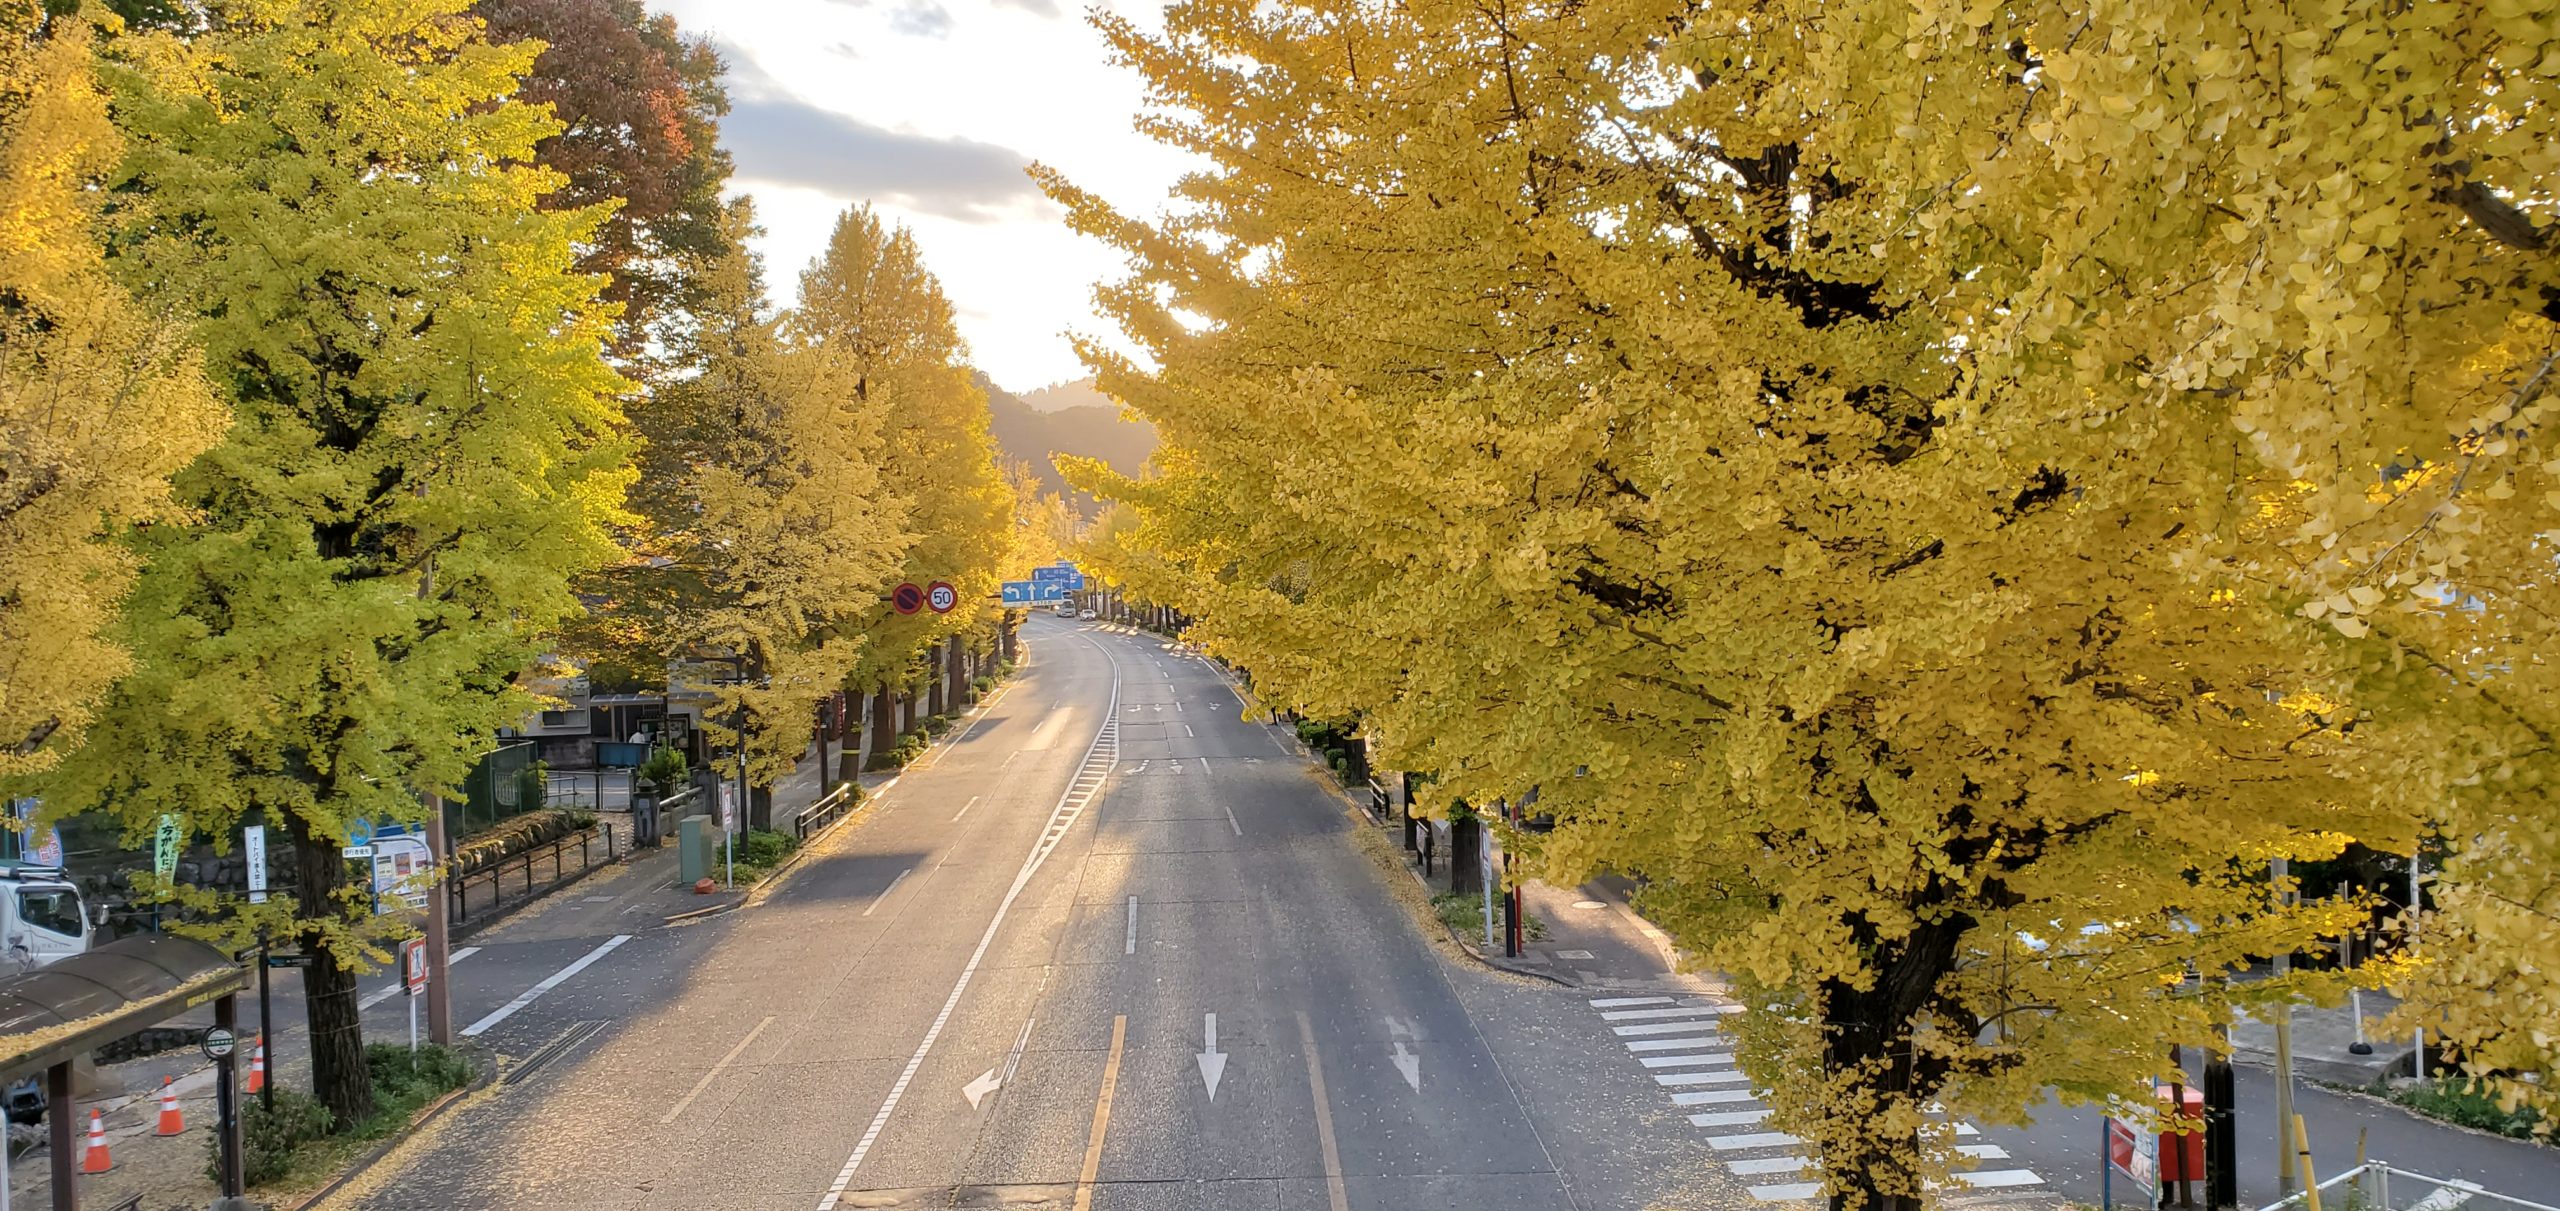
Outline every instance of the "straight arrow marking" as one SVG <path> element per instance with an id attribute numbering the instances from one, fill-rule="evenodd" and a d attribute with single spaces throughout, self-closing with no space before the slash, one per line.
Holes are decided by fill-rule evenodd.
<path id="1" fill-rule="evenodd" d="M 1228 1057 L 1219 1050 L 1216 1013 L 1205 1013 L 1204 1018 L 1205 1050 L 1196 1056 L 1209 1099 L 1214 1101 Z"/>
<path id="2" fill-rule="evenodd" d="M 1402 1038 L 1395 1041 L 1392 1059 L 1401 1074 L 1413 1090 L 1418 1094 L 1420 1085 L 1420 1057 L 1408 1050 Z"/>

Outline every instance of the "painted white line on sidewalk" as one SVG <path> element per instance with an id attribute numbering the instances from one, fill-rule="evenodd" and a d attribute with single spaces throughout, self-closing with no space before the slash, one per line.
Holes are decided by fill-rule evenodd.
<path id="1" fill-rule="evenodd" d="M 1658 1020 L 1680 1018 L 1714 1017 L 1738 1011 L 1738 1007 L 1697 1006 L 1669 1008 L 1620 1010 L 1601 1014 L 1604 1021 Z"/>
<path id="2" fill-rule="evenodd" d="M 1729 1042 L 1717 1036 L 1654 1039 L 1640 1039 L 1625 1042 L 1624 1046 L 1632 1052 L 1638 1052 L 1705 1048 L 1709 1049 L 1730 1046 Z"/>
<path id="3" fill-rule="evenodd" d="M 396 978 L 390 985 L 367 996 L 358 1003 L 360 1011 L 370 1008 L 400 993 L 406 985 Z M 478 946 L 469 946 L 450 952 L 447 962 L 449 969 L 452 964 L 458 963 L 479 951 Z"/>
<path id="4" fill-rule="evenodd" d="M 1734 1061 L 1730 1053 L 1700 1053 L 1687 1055 L 1651 1057 L 1644 1057 L 1639 1060 L 1645 1068 L 1674 1068 L 1699 1066 L 1730 1065 Z"/>
<path id="5" fill-rule="evenodd" d="M 1674 998 L 1666 996 L 1637 996 L 1592 999 L 1589 1003 L 1594 1008 L 1609 1009 L 1648 1005 L 1668 1005 L 1673 1003 Z"/>
<path id="6" fill-rule="evenodd" d="M 1735 1070 L 1710 1070 L 1706 1071 L 1669 1073 L 1655 1076 L 1657 1084 L 1666 1087 L 1673 1087 L 1743 1083 L 1748 1081 L 1748 1075 Z"/>
<path id="7" fill-rule="evenodd" d="M 466 1037 L 478 1036 L 532 1003 L 541 996 L 577 974 L 630 939 L 631 935 L 617 934 L 581 957 L 522 993 L 502 1007 L 464 1029 L 461 1033 Z"/>
<path id="8" fill-rule="evenodd" d="M 951 819 L 956 822 L 964 816 L 969 809 L 977 803 L 982 796 L 972 796 L 959 812 Z"/>
<path id="9" fill-rule="evenodd" d="M 1126 933 L 1124 943 L 1124 954 L 1134 954 L 1136 940 L 1138 899 L 1137 895 L 1129 895 L 1127 902 L 1127 912 Z"/>
<path id="10" fill-rule="evenodd" d="M 1085 771 L 1099 759 L 1106 770 L 1118 760 L 1117 713 L 1121 679 L 1119 667 L 1100 644 L 1088 639 L 1112 666 L 1111 694 L 1100 726 L 1079 765 L 1078 772 L 1053 809 L 1050 828 L 1034 843 L 938 1013 L 817 1207 L 818 1211 L 834 1211 L 960 1003 L 1012 907 L 1060 839 L 1100 791 L 1101 779 L 1087 787 Z"/>
<path id="11" fill-rule="evenodd" d="M 1241 827 L 1230 806 L 1222 804 L 1222 808 L 1230 822 L 1231 828 L 1237 837 L 1242 837 Z"/>
<path id="12" fill-rule="evenodd" d="M 1760 1201 L 1773 1202 L 1796 1201 L 1814 1198 L 1820 1194 L 1822 1187 L 1820 1182 L 1798 1182 L 1790 1183 L 1747 1187 L 1747 1192 Z"/>
<path id="13" fill-rule="evenodd" d="M 1682 1032 L 1696 1032 L 1703 1024 L 1696 1021 L 1681 1021 L 1679 1022 L 1653 1023 L 1612 1027 L 1614 1032 L 1621 1037 L 1629 1037 L 1668 1034 Z"/>
<path id="14" fill-rule="evenodd" d="M 1796 1147 L 1804 1141 L 1790 1134 L 1775 1132 L 1764 1132 L 1708 1137 L 1707 1142 L 1718 1151 L 1745 1150 L 1772 1147 Z"/>
<path id="15" fill-rule="evenodd" d="M 1674 1105 L 1684 1106 L 1701 1105 L 1730 1105 L 1757 1101 L 1756 1095 L 1749 1089 L 1726 1089 L 1693 1091 L 1674 1094 L 1671 1099 Z"/>
<path id="16" fill-rule="evenodd" d="M 1755 1109 L 1696 1114 L 1687 1117 L 1693 1125 L 1704 1127 L 1717 1127 L 1753 1125 L 1765 1121 L 1769 1112 L 1764 1107 Z"/>
<path id="17" fill-rule="evenodd" d="M 915 868 L 911 867 L 901 871 L 874 899 L 872 903 L 859 915 L 868 918 Z"/>
<path id="18" fill-rule="evenodd" d="M 2020 1169 L 1980 1172 L 1963 1172 L 1954 1175 L 1959 1182 L 1969 1187 L 1982 1188 L 2007 1188 L 2041 1184 L 2041 1179 L 2032 1171 Z"/>
<path id="19" fill-rule="evenodd" d="M 671 1125 L 759 1035 L 777 1019 L 773 1016 L 766 1016 L 708 1070 L 692 1089 L 659 1120 L 660 1125 Z"/>
<path id="20" fill-rule="evenodd" d="M 1792 1156 L 1755 1159 L 1741 1159 L 1727 1162 L 1727 1167 L 1737 1175 L 1794 1174 L 1808 1167 L 1804 1157 Z"/>

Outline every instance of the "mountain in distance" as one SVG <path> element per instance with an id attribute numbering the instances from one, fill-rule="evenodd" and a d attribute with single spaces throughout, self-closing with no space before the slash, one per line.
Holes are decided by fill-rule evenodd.
<path id="1" fill-rule="evenodd" d="M 1099 406 L 1117 412 L 1117 404 L 1098 389 L 1093 378 L 1088 377 L 1070 381 L 1052 384 L 1019 394 L 1020 401 L 1038 413 L 1054 413 L 1085 406 Z"/>
<path id="2" fill-rule="evenodd" d="M 1100 503 L 1068 487 L 1051 460 L 1056 453 L 1096 458 L 1124 474 L 1135 475 L 1155 449 L 1157 437 L 1151 424 L 1124 417 L 1119 405 L 1098 390 L 1090 378 L 1048 386 L 1022 396 L 1002 389 L 980 372 L 975 378 L 989 399 L 991 432 L 1005 460 L 1027 463 L 1043 491 L 1061 494 L 1082 516 L 1099 516 Z"/>

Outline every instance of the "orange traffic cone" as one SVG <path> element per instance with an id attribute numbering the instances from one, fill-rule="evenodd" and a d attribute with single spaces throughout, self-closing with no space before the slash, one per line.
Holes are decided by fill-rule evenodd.
<path id="1" fill-rule="evenodd" d="M 260 1094 L 266 1085 L 266 1055 L 262 1033 L 257 1039 L 244 1089 L 246 1094 Z"/>
<path id="2" fill-rule="evenodd" d="M 159 1112 L 156 1134 L 162 1137 L 180 1135 L 184 1130 L 183 1115 L 170 1077 L 165 1077 Z"/>
<path id="3" fill-rule="evenodd" d="M 79 1171 L 84 1174 L 99 1174 L 111 1170 L 114 1166 L 103 1129 L 100 1113 L 93 1108 L 86 1150 Z"/>

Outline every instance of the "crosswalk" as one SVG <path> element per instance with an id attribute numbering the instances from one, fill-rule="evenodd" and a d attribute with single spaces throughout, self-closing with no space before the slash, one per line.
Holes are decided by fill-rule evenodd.
<path id="1" fill-rule="evenodd" d="M 1675 1106 L 1694 1111 L 1686 1116 L 1725 1167 L 1757 1202 L 1778 1203 L 1819 1200 L 1822 1193 L 1815 1160 L 1806 1155 L 1799 1137 L 1769 1128 L 1767 1109 L 1734 1062 L 1731 1039 L 1720 1027 L 1725 1016 L 1742 1011 L 1740 1005 L 1714 996 L 1605 996 L 1589 1000 L 1592 1010 Z M 2044 1181 L 2031 1170 L 1999 1166 L 2012 1158 L 1999 1146 L 1978 1142 L 1978 1128 L 1959 1122 L 1957 1151 L 1977 1165 L 1954 1176 L 1970 1188 L 2008 1190 L 2042 1186 Z"/>

